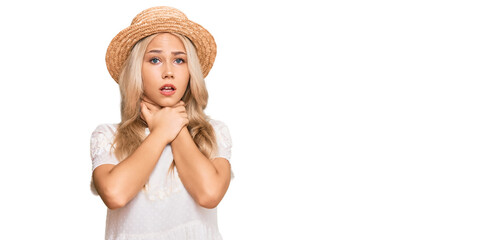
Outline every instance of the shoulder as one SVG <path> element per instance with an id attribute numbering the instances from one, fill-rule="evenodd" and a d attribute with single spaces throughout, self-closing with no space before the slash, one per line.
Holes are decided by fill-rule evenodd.
<path id="1" fill-rule="evenodd" d="M 118 124 L 101 124 L 97 126 L 93 132 L 93 136 L 95 134 L 104 134 L 108 135 L 110 134 L 114 135 L 117 130 Z"/>
<path id="2" fill-rule="evenodd" d="M 91 144 L 94 145 L 98 142 L 105 143 L 109 143 L 113 142 L 117 130 L 118 124 L 99 124 L 92 133 L 91 136 Z"/>
<path id="3" fill-rule="evenodd" d="M 212 126 L 213 126 L 216 137 L 218 143 L 225 145 L 231 145 L 231 138 L 229 129 L 227 125 L 223 121 L 212 119 L 209 120 L 209 121 Z"/>
<path id="4" fill-rule="evenodd" d="M 225 123 L 222 121 L 214 119 L 210 119 L 209 122 L 213 127 L 213 128 L 218 129 L 223 127 L 227 127 Z"/>
<path id="5" fill-rule="evenodd" d="M 212 125 L 217 136 L 218 138 L 218 135 L 229 135 L 229 130 L 227 124 L 226 125 L 223 121 L 212 119 L 210 119 L 209 122 Z"/>

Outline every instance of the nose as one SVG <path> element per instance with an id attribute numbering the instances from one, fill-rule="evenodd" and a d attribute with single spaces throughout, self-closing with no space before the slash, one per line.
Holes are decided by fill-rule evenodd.
<path id="1" fill-rule="evenodd" d="M 174 78 L 174 75 L 171 68 L 168 66 L 166 67 L 165 67 L 162 78 L 164 79 L 168 78 L 172 78 L 170 79 Z"/>

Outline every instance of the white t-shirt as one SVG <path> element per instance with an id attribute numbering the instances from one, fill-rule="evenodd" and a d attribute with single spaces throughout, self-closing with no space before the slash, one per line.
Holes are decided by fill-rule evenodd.
<path id="1" fill-rule="evenodd" d="M 107 209 L 107 213 L 105 237 L 106 240 L 156 240 L 179 239 L 209 239 L 213 240 L 222 239 L 217 224 L 217 208 L 209 209 L 202 207 L 196 203 L 186 190 L 179 177 L 176 166 L 172 174 L 168 175 L 168 170 L 173 160 L 171 145 L 167 145 L 163 151 L 160 158 L 151 175 L 145 190 L 141 190 L 132 200 L 123 207 L 115 210 Z M 102 124 L 95 129 L 91 137 L 91 148 L 92 170 L 103 164 L 118 164 L 119 162 L 110 150 L 118 124 Z M 230 162 L 232 142 L 228 128 L 223 122 L 215 120 L 209 120 L 215 131 L 218 150 L 217 157 L 227 158 Z M 91 179 L 91 190 L 97 196 L 96 190 Z M 235 177 L 231 170 L 231 178 Z M 150 133 L 147 127 L 146 134 Z"/>

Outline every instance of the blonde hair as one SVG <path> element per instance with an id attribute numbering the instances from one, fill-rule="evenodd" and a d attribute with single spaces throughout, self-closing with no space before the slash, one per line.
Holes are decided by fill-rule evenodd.
<path id="1" fill-rule="evenodd" d="M 141 72 L 144 55 L 148 45 L 157 34 L 153 34 L 137 42 L 133 48 L 124 65 L 119 76 L 119 85 L 121 96 L 121 121 L 118 126 L 113 145 L 115 149 L 114 154 L 120 162 L 131 155 L 140 145 L 146 137 L 145 130 L 147 126 L 140 116 L 140 105 L 144 92 Z M 187 61 L 190 77 L 186 91 L 181 100 L 185 102 L 185 106 L 188 116 L 189 122 L 187 127 L 199 150 L 207 157 L 211 159 L 216 153 L 216 139 L 214 130 L 212 126 L 209 122 L 210 118 L 204 113 L 208 99 L 208 94 L 196 50 L 192 42 L 186 37 L 175 33 L 171 33 L 179 38 L 184 44 L 187 54 Z M 175 165 L 175 161 L 173 161 L 168 172 L 173 172 Z"/>

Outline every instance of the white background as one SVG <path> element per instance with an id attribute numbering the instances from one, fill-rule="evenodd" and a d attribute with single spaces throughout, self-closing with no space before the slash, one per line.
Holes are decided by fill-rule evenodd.
<path id="1" fill-rule="evenodd" d="M 214 34 L 218 47 L 217 61 L 206 80 L 210 96 L 207 114 L 227 123 L 233 139 L 233 156 L 231 162 L 236 176 L 219 208 L 219 226 L 224 239 L 502 239 L 503 210 L 502 175 L 503 117 L 503 73 L 503 7 L 496 1 L 317 1 L 179 1 L 13 1 L 0 4 L 0 65 L 2 125 L 1 163 L 0 239 L 104 239 L 106 206 L 89 191 L 91 164 L 89 153 L 90 134 L 99 123 L 119 123 L 119 90 L 105 68 L 105 53 L 110 40 L 142 10 L 156 5 L 170 5 L 180 9 Z"/>

